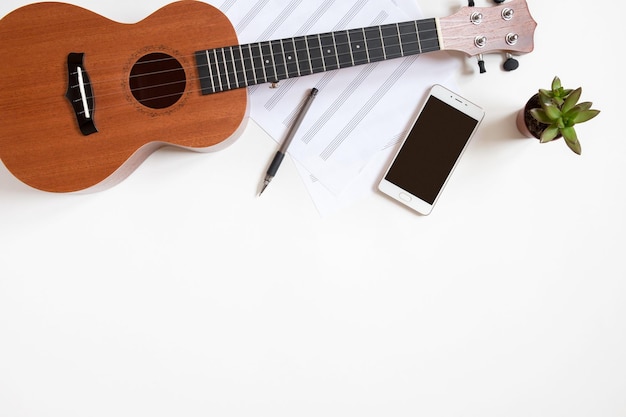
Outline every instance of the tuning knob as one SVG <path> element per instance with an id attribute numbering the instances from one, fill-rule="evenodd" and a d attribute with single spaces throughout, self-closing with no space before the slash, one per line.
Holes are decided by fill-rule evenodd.
<path id="1" fill-rule="evenodd" d="M 507 59 L 506 59 L 503 65 L 503 69 L 506 71 L 512 71 L 518 68 L 519 66 L 519 62 L 515 59 L 513 57 L 510 53 L 505 54 Z"/>
<path id="2" fill-rule="evenodd" d="M 477 56 L 478 62 L 479 70 L 481 74 L 486 72 L 485 64 L 482 53 Z"/>

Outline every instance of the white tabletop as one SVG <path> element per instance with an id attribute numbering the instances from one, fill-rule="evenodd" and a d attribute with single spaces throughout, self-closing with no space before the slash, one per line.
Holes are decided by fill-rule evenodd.
<path id="1" fill-rule="evenodd" d="M 327 216 L 320 216 L 289 157 L 262 198 L 256 196 L 257 187 L 277 144 L 252 121 L 239 141 L 219 153 L 199 154 L 165 149 L 157 152 L 124 182 L 104 192 L 84 195 L 56 195 L 29 189 L 0 165 L 0 415 L 5 416 L 383 416 L 623 416 L 626 411 L 626 268 L 624 261 L 626 226 L 626 146 L 616 113 L 623 93 L 618 44 L 626 8 L 621 1 L 602 8 L 587 2 L 527 0 L 537 26 L 534 52 L 519 58 L 521 68 L 509 74 L 501 70 L 502 55 L 486 55 L 487 73 L 479 74 L 475 60 L 453 52 L 448 56 L 463 63 L 456 80 L 460 94 L 486 108 L 486 117 L 430 217 L 419 216 L 374 191 Z M 562 141 L 543 145 L 520 136 L 514 124 L 515 113 L 538 88 L 547 88 L 556 74 L 568 88 L 583 87 L 583 99 L 602 111 L 599 117 L 577 128 L 584 152 L 576 157 Z M 71 1 L 118 21 L 135 22 L 167 3 L 153 0 L 139 2 L 80 0 Z M 458 0 L 420 0 L 425 16 L 446 16 L 457 9 Z M 2 0 L 0 17 L 29 1 Z"/>

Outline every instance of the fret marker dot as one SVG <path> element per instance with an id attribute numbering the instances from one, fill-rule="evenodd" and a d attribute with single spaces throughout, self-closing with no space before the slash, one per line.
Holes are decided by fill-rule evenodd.
<path id="1" fill-rule="evenodd" d="M 269 64 L 269 60 L 266 60 L 265 63 L 268 64 Z"/>
<path id="2" fill-rule="evenodd" d="M 356 48 L 359 49 L 361 48 L 361 45 L 356 45 Z"/>

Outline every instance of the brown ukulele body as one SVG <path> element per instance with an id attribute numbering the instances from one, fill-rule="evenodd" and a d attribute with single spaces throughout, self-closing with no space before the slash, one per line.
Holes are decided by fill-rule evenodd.
<path id="1" fill-rule="evenodd" d="M 202 96 L 193 52 L 212 47 L 238 44 L 236 34 L 227 18 L 215 8 L 202 2 L 182 1 L 167 6 L 137 24 L 117 23 L 79 7 L 58 3 L 39 3 L 23 7 L 0 20 L 0 84 L 0 159 L 15 176 L 32 187 L 51 192 L 67 192 L 106 188 L 124 179 L 146 158 L 159 147 L 169 144 L 199 151 L 213 150 L 230 138 L 236 137 L 243 128 L 247 110 L 247 89 L 238 89 L 219 94 Z M 132 69 L 142 57 L 155 53 L 174 57 L 184 72 L 182 86 L 174 101 L 166 106 L 145 106 L 131 90 Z M 81 132 L 74 110 L 66 95 L 68 88 L 68 57 L 69 53 L 82 53 L 84 68 L 90 79 L 95 103 L 91 118 L 98 132 L 86 135 Z"/>

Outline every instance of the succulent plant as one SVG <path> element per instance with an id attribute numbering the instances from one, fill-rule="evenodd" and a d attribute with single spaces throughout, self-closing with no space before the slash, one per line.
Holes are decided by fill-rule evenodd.
<path id="1" fill-rule="evenodd" d="M 577 103 L 582 93 L 582 88 L 573 89 L 564 89 L 559 78 L 555 77 L 552 82 L 551 90 L 539 89 L 539 100 L 541 104 L 541 108 L 535 108 L 530 111 L 533 118 L 541 123 L 548 125 L 541 135 L 540 139 L 541 143 L 549 142 L 561 135 L 570 149 L 577 154 L 581 155 L 581 146 L 574 128 L 574 125 L 585 122 L 597 116 L 600 112 L 599 110 L 591 109 L 592 103 L 588 102 Z"/>

